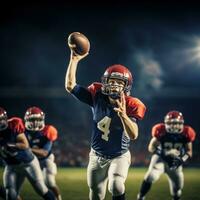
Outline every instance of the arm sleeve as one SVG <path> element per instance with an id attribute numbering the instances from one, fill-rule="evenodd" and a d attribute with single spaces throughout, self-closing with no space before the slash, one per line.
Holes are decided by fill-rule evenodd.
<path id="1" fill-rule="evenodd" d="M 76 85 L 71 92 L 72 95 L 76 97 L 76 98 L 84 103 L 89 104 L 87 105 L 93 106 L 93 100 L 91 92 L 86 88 L 79 85 Z"/>
<path id="2" fill-rule="evenodd" d="M 44 145 L 42 149 L 46 150 L 46 151 L 50 152 L 52 148 L 52 142 L 51 141 L 47 141 L 45 145 Z"/>

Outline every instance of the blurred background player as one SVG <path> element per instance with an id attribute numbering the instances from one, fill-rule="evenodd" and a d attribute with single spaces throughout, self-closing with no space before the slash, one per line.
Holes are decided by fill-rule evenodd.
<path id="1" fill-rule="evenodd" d="M 6 200 L 14 200 L 19 199 L 19 192 L 22 185 L 26 176 L 38 194 L 46 200 L 55 200 L 53 193 L 49 191 L 45 184 L 39 164 L 38 159 L 34 155 L 31 150 L 27 139 L 24 133 L 25 129 L 22 119 L 15 117 L 8 119 L 6 111 L 0 107 L 0 158 L 5 162 L 5 167 L 3 177 L 3 181 L 4 187 L 6 191 Z"/>
<path id="2" fill-rule="evenodd" d="M 57 167 L 55 162 L 54 161 L 54 154 L 52 153 L 52 149 L 53 143 L 57 138 L 57 130 L 54 126 L 50 125 L 45 125 L 45 115 L 43 111 L 38 107 L 31 107 L 27 109 L 24 118 L 26 131 L 25 129 L 25 135 L 26 135 L 30 145 L 32 151 L 37 157 L 40 163 L 41 168 L 43 172 L 44 177 L 46 184 L 50 190 L 52 190 L 56 196 L 57 200 L 61 200 L 62 199 L 60 193 L 58 186 L 57 186 L 55 177 L 57 173 Z"/>
<path id="3" fill-rule="evenodd" d="M 166 173 L 168 177 L 170 188 L 170 192 L 174 200 L 179 200 L 181 196 L 184 183 L 184 177 L 182 165 L 190 158 L 192 157 L 192 143 L 195 139 L 196 134 L 194 130 L 189 126 L 184 125 L 184 119 L 182 113 L 178 111 L 171 111 L 166 114 L 164 119 L 164 123 L 160 123 L 153 126 L 152 131 L 152 138 L 149 144 L 148 149 L 153 155 L 150 163 L 149 168 L 145 176 L 138 195 L 137 199 L 141 200 L 145 199 L 145 196 L 150 189 L 152 184 L 153 183 L 158 180 L 162 173 Z"/>
<path id="4" fill-rule="evenodd" d="M 87 171 L 87 180 L 90 191 L 89 196 L 90 200 L 101 200 L 105 199 L 107 181 L 108 183 L 108 188 L 112 195 L 113 200 L 125 200 L 125 181 L 127 177 L 129 167 L 131 162 L 131 158 L 129 150 L 130 139 L 135 140 L 138 135 L 138 131 L 137 120 L 143 118 L 146 110 L 145 106 L 139 99 L 129 96 L 132 84 L 132 76 L 129 70 L 125 67 L 119 64 L 110 66 L 105 72 L 102 78 L 102 83 L 94 83 L 86 88 L 76 84 L 76 73 L 78 62 L 88 54 L 81 56 L 75 53 L 71 49 L 71 55 L 69 64 L 66 75 L 65 84 L 66 90 L 83 102 L 92 107 L 93 115 L 93 129 L 91 139 L 91 149 Z"/>

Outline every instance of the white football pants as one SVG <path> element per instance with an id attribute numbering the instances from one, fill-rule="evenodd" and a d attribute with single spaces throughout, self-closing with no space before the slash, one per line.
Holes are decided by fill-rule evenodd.
<path id="1" fill-rule="evenodd" d="M 111 191 L 112 196 L 118 196 L 124 194 L 125 190 L 125 186 L 124 184 L 128 174 L 128 170 L 131 162 L 131 156 L 129 151 L 120 156 L 117 157 L 112 159 L 106 159 L 96 155 L 93 149 L 90 153 L 89 156 L 89 163 L 87 169 L 87 180 L 90 191 L 89 195 L 89 199 L 92 200 L 102 200 L 105 198 L 107 182 L 108 182 L 108 189 L 110 193 Z"/>

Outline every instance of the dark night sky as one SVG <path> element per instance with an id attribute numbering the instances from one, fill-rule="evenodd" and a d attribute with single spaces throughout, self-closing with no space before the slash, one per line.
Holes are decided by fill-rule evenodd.
<path id="1" fill-rule="evenodd" d="M 0 82 L 0 86 L 15 86 L 30 87 L 39 86 L 41 87 L 54 86 L 62 87 L 63 83 L 63 76 L 65 72 L 65 66 L 68 61 L 69 51 L 66 45 L 65 41 L 68 34 L 74 31 L 78 31 L 87 35 L 91 43 L 91 48 L 90 55 L 83 61 L 84 69 L 81 69 L 81 81 L 85 84 L 89 83 L 86 76 L 91 77 L 95 80 L 99 78 L 107 66 L 114 63 L 121 63 L 128 66 L 136 76 L 135 83 L 136 87 L 143 88 L 147 88 L 150 86 L 154 88 L 167 87 L 183 87 L 196 88 L 200 86 L 200 49 L 197 49 L 200 42 L 200 29 L 199 22 L 200 14 L 194 9 L 185 7 L 178 9 L 178 4 L 159 7 L 150 5 L 142 6 L 141 4 L 129 5 L 118 4 L 112 7 L 110 6 L 80 6 L 76 7 L 72 5 L 62 4 L 35 4 L 19 5 L 17 7 L 8 9 L 2 20 L 0 35 L 1 51 L 1 68 L 4 75 Z"/>
<path id="2" fill-rule="evenodd" d="M 63 133 L 65 124 L 70 125 L 74 119 L 83 124 L 86 118 L 88 109 L 80 103 L 74 102 L 72 97 L 64 91 L 64 81 L 66 69 L 69 59 L 69 50 L 66 44 L 66 38 L 71 32 L 78 31 L 83 33 L 89 38 L 91 45 L 90 54 L 79 65 L 77 77 L 79 83 L 87 85 L 94 81 L 100 81 L 100 78 L 107 66 L 116 63 L 120 63 L 128 67 L 132 72 L 134 76 L 133 94 L 142 99 L 148 107 L 148 111 L 143 126 L 142 130 L 148 133 L 153 123 L 162 121 L 164 114 L 171 109 L 177 109 L 181 110 L 189 123 L 199 132 L 200 128 L 199 124 L 200 74 L 200 13 L 196 4 L 188 3 L 165 3 L 155 4 L 147 2 L 131 4 L 122 1 L 108 4 L 99 1 L 96 6 L 82 2 L 80 5 L 77 1 L 73 4 L 62 3 L 51 1 L 49 3 L 13 4 L 1 6 L 1 17 L 0 40 L 1 47 L 0 54 L 1 77 L 0 82 L 0 93 L 1 105 L 10 111 L 8 113 L 22 115 L 27 107 L 33 104 L 41 106 L 47 113 L 50 121 L 60 120 L 58 125 Z"/>

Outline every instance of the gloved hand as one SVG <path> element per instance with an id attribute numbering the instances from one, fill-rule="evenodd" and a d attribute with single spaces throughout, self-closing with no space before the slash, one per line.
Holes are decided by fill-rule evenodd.
<path id="1" fill-rule="evenodd" d="M 19 153 L 15 150 L 17 150 L 16 145 L 12 143 L 6 143 L 3 147 L 3 152 L 4 154 L 12 157 L 17 155 Z"/>
<path id="2" fill-rule="evenodd" d="M 175 157 L 177 158 L 173 158 L 171 162 L 168 163 L 168 165 L 170 169 L 171 170 L 175 170 L 184 163 L 181 157 Z"/>

